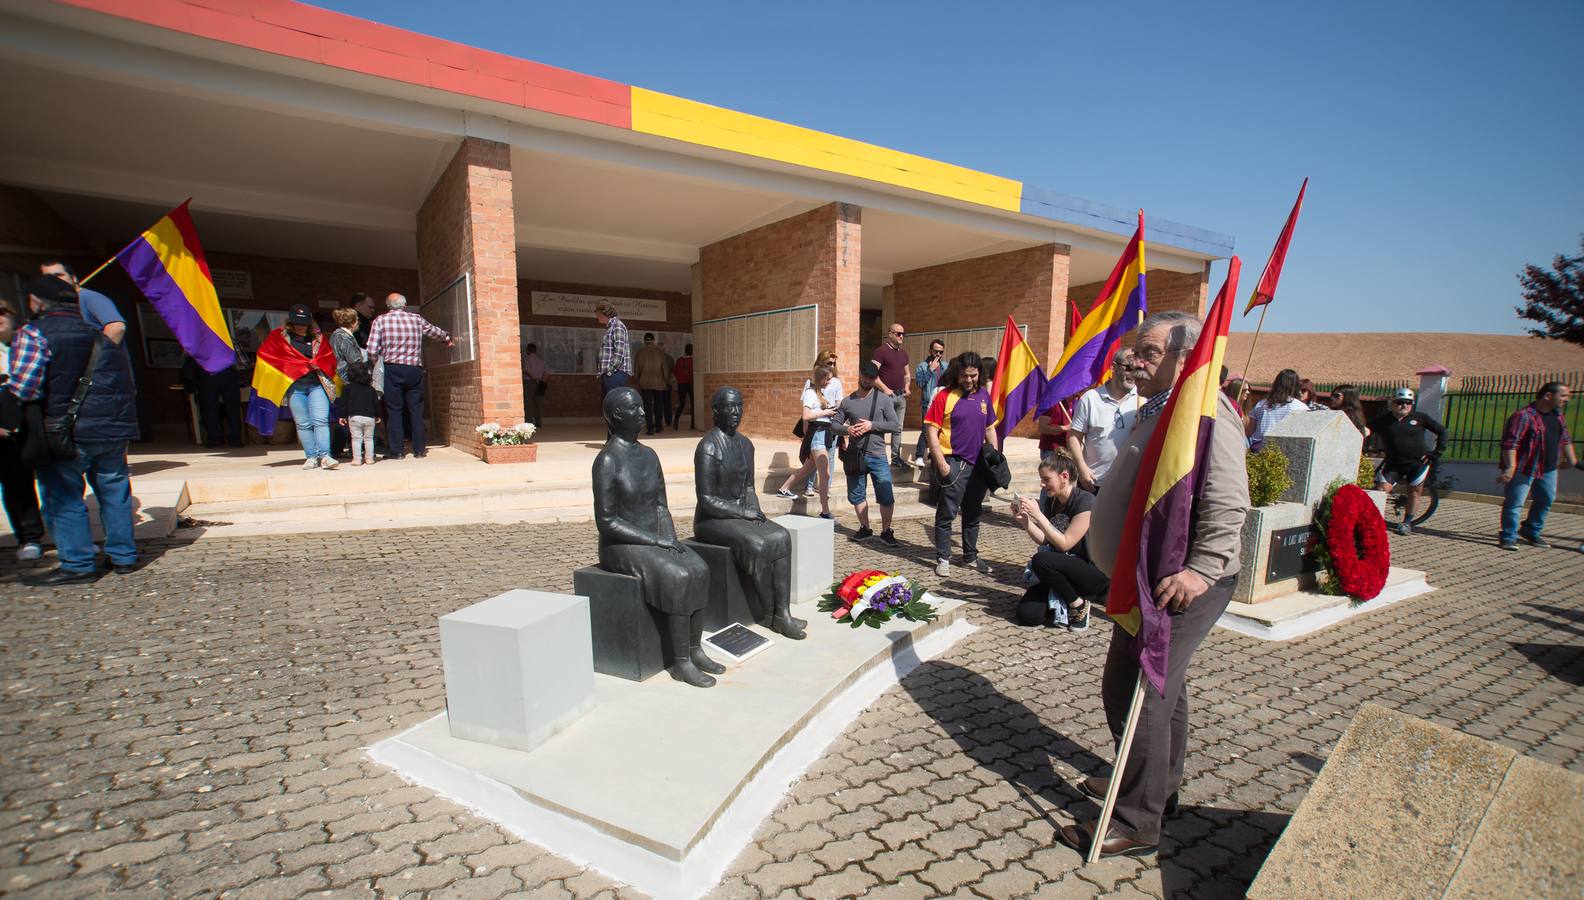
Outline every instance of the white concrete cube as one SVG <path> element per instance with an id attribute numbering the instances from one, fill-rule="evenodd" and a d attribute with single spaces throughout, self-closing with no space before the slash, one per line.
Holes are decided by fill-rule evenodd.
<path id="1" fill-rule="evenodd" d="M 595 702 L 590 615 L 587 597 L 517 589 L 440 617 L 439 621 L 450 732 L 455 737 L 527 752 L 593 708 Z"/>
<path id="2" fill-rule="evenodd" d="M 834 520 L 787 514 L 770 520 L 789 531 L 791 541 L 791 602 L 798 603 L 819 596 L 829 589 L 833 580 L 834 560 Z"/>

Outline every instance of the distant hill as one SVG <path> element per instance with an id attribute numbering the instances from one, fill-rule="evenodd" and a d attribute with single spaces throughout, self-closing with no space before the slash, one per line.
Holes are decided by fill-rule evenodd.
<path id="1" fill-rule="evenodd" d="M 1261 335 L 1248 375 L 1255 384 L 1268 384 L 1282 368 L 1293 368 L 1302 376 L 1318 382 L 1402 380 L 1414 383 L 1417 371 L 1438 364 L 1452 371 L 1450 387 L 1456 389 L 1461 378 L 1469 376 L 1584 372 L 1584 347 L 1557 341 L 1523 336 L 1426 332 L 1396 333 L 1265 333 Z M 1244 372 L 1253 331 L 1230 333 L 1225 363 L 1233 374 Z"/>

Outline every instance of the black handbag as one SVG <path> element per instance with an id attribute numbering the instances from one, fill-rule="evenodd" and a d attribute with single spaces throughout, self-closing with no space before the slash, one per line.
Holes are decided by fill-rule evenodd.
<path id="1" fill-rule="evenodd" d="M 96 340 L 84 370 L 77 380 L 77 385 L 64 413 L 57 417 L 44 416 L 42 429 L 44 450 L 47 458 L 44 462 L 59 462 L 75 459 L 77 455 L 74 431 L 81 405 L 93 382 L 93 373 L 102 354 L 104 338 L 96 336 Z"/>
<path id="2" fill-rule="evenodd" d="M 850 477 L 858 477 L 864 470 L 864 459 L 868 442 L 873 432 L 861 436 L 856 442 L 849 436 L 839 454 L 845 474 Z M 872 423 L 877 404 L 879 394 L 878 390 L 871 389 L 872 397 L 868 420 Z"/>
<path id="3" fill-rule="evenodd" d="M 801 418 L 799 419 L 793 427 L 792 432 L 793 436 L 800 438 L 805 437 L 806 431 L 805 421 Z"/>

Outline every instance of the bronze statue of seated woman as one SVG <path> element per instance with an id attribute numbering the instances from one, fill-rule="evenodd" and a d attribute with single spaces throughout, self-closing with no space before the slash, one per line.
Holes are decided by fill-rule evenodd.
<path id="1" fill-rule="evenodd" d="M 666 624 L 665 643 L 670 656 L 668 669 L 674 678 L 698 687 L 712 687 L 716 680 L 707 673 L 720 674 L 726 669 L 705 655 L 701 645 L 704 611 L 708 590 L 708 571 L 704 560 L 678 541 L 666 499 L 664 476 L 656 452 L 638 442 L 637 435 L 645 423 L 644 405 L 638 390 L 624 386 L 607 394 L 602 409 L 611 435 L 593 463 L 595 518 L 599 533 L 599 566 L 606 570 L 639 578 L 645 603 L 663 615 Z"/>
<path id="2" fill-rule="evenodd" d="M 743 395 L 734 387 L 722 387 L 713 396 L 714 427 L 700 440 L 695 453 L 695 479 L 697 498 L 694 526 L 696 540 L 729 548 L 735 565 L 745 576 L 745 586 L 758 599 L 754 606 L 757 617 L 778 633 L 792 639 L 803 639 L 805 622 L 790 615 L 790 537 L 786 530 L 766 520 L 754 491 L 754 450 L 752 442 L 737 431 L 743 415 Z"/>

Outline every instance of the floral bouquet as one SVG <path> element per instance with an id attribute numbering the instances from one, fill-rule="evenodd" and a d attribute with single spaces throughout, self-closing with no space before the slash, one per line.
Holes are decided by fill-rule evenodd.
<path id="1" fill-rule="evenodd" d="M 536 427 L 530 423 L 522 423 L 505 429 L 499 423 L 485 423 L 476 427 L 475 431 L 481 435 L 486 445 L 518 445 L 530 443 L 531 439 L 536 431 Z"/>
<path id="2" fill-rule="evenodd" d="M 864 624 L 877 629 L 895 616 L 912 622 L 930 622 L 938 617 L 933 606 L 923 600 L 925 590 L 922 585 L 897 574 L 876 570 L 866 570 L 854 573 L 832 584 L 830 591 L 821 598 L 818 609 L 831 615 L 837 622 L 848 623 L 855 628 Z"/>

